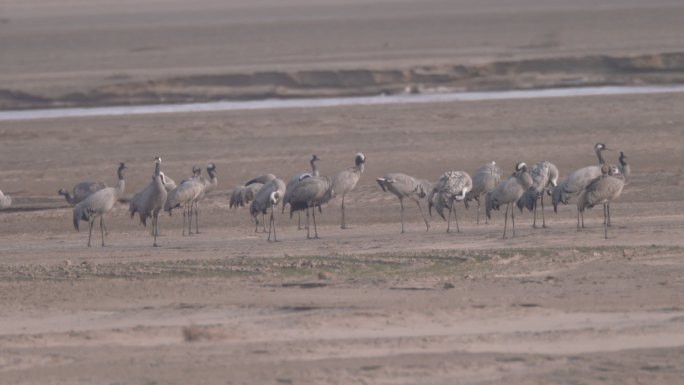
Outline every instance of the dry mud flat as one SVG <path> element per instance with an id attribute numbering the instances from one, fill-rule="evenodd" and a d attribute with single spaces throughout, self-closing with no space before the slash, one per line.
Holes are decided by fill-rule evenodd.
<path id="1" fill-rule="evenodd" d="M 395 105 L 0 122 L 3 190 L 15 196 L 16 210 L 0 212 L 0 382 L 10 384 L 179 384 L 326 383 L 413 384 L 682 383 L 684 379 L 684 266 L 683 113 L 684 95 L 675 94 L 412 105 Z M 474 225 L 475 212 L 459 210 L 462 234 L 445 234 L 445 224 L 434 218 L 427 234 L 414 206 L 407 205 L 407 234 L 400 235 L 398 201 L 380 191 L 373 179 L 393 170 L 435 179 L 447 169 L 471 170 L 492 158 L 509 171 L 517 161 L 553 160 L 563 173 L 595 161 L 591 146 L 599 140 L 628 154 L 634 172 L 621 198 L 612 205 L 614 226 L 607 241 L 602 238 L 600 209 L 591 211 L 585 220 L 590 227 L 577 233 L 572 205 L 560 208 L 558 215 L 546 214 L 550 228 L 533 230 L 529 213 L 518 215 L 516 238 L 501 241 L 501 212 L 490 225 Z M 162 154 L 164 171 L 179 181 L 195 163 L 214 161 L 219 173 L 219 189 L 202 204 L 201 235 L 180 237 L 180 216 L 162 217 L 162 248 L 152 248 L 148 231 L 129 219 L 123 204 L 108 219 L 108 247 L 85 248 L 85 233 L 72 230 L 71 211 L 54 195 L 58 188 L 94 175 L 112 183 L 118 161 L 128 162 L 128 196 L 148 182 L 154 155 Z M 364 176 L 348 199 L 350 230 L 339 230 L 339 199 L 323 209 L 319 240 L 309 242 L 287 217 L 278 216 L 280 243 L 267 243 L 263 234 L 255 234 L 245 209 L 229 211 L 228 194 L 232 186 L 258 173 L 271 172 L 286 177 L 306 168 L 307 153 L 318 153 L 323 175 L 330 174 L 350 164 L 354 153 L 362 150 L 369 158 Z"/>

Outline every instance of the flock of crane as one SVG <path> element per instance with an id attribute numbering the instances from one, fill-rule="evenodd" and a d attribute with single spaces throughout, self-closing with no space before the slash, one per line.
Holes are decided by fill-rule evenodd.
<path id="1" fill-rule="evenodd" d="M 607 164 L 602 152 L 609 150 L 604 143 L 597 143 L 594 148 L 598 159 L 598 165 L 592 165 L 578 169 L 558 183 L 559 172 L 556 166 L 547 161 L 538 162 L 531 169 L 523 162 L 517 164 L 513 174 L 502 180 L 503 171 L 493 162 L 482 165 L 471 175 L 462 171 L 448 171 L 435 183 L 400 173 L 390 173 L 376 180 L 380 188 L 395 195 L 399 199 L 401 208 L 401 232 L 404 233 L 404 197 L 415 201 L 429 231 L 430 224 L 421 206 L 421 200 L 427 200 L 430 217 L 433 209 L 447 222 L 447 232 L 451 232 L 452 215 L 459 233 L 455 203 L 462 201 L 467 209 L 472 200 L 477 201 L 477 223 L 480 223 L 481 199 L 485 201 L 486 223 L 491 217 L 491 212 L 505 205 L 503 239 L 506 235 L 509 212 L 515 237 L 515 206 L 534 212 L 533 227 L 537 227 L 537 202 L 541 203 L 542 227 L 546 227 L 544 212 L 544 195 L 550 195 L 555 212 L 560 204 L 568 204 L 573 197 L 577 197 L 577 229 L 584 227 L 583 213 L 588 208 L 601 204 L 604 209 L 604 238 L 608 238 L 608 229 L 611 225 L 610 202 L 620 196 L 630 169 L 626 156 L 621 151 L 617 165 Z M 268 241 L 277 241 L 274 212 L 279 204 L 283 211 L 289 205 L 291 218 L 296 211 L 299 216 L 298 228 L 302 230 L 301 213 L 305 211 L 307 239 L 318 238 L 315 212 L 336 196 L 341 196 L 341 228 L 347 228 L 345 213 L 345 196 L 355 187 L 363 172 L 366 159 L 362 152 L 354 156 L 354 166 L 329 177 L 319 175 L 316 162 L 320 160 L 316 154 L 310 157 L 311 171 L 295 175 L 286 183 L 272 174 L 258 176 L 233 189 L 230 198 L 230 208 L 248 206 L 258 232 L 260 213 L 262 226 L 265 233 L 265 216 L 270 212 Z M 192 218 L 195 217 L 195 233 L 199 233 L 198 204 L 218 183 L 216 166 L 210 162 L 206 168 L 208 179 L 201 176 L 201 167 L 193 166 L 193 175 L 177 184 L 161 171 L 161 158 L 156 156 L 154 174 L 151 182 L 131 198 L 129 210 L 132 219 L 136 213 L 144 226 L 152 218 L 151 232 L 156 246 L 159 232 L 158 218 L 162 209 L 170 214 L 176 209 L 183 209 L 183 235 L 192 233 Z M 73 224 L 77 231 L 81 221 L 89 222 L 89 234 L 87 246 L 91 246 L 92 232 L 95 220 L 99 218 L 102 246 L 104 246 L 106 228 L 103 217 L 112 210 L 124 193 L 126 164 L 120 163 L 117 171 L 118 179 L 116 186 L 110 187 L 99 181 L 86 181 L 76 184 L 70 192 L 60 188 L 59 193 L 73 206 Z M 10 207 L 12 200 L 0 191 L 0 208 Z M 311 233 L 310 219 L 313 223 L 313 237 Z"/>

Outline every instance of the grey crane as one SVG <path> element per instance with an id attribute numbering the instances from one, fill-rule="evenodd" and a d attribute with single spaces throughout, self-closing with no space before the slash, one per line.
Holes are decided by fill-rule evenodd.
<path id="1" fill-rule="evenodd" d="M 594 148 L 600 165 L 587 166 L 577 170 L 564 178 L 556 187 L 551 190 L 552 202 L 556 213 L 559 204 L 568 204 L 571 198 L 580 194 L 588 184 L 590 182 L 601 175 L 601 167 L 605 162 L 602 152 L 611 149 L 607 148 L 605 144 L 601 143 L 597 143 Z"/>
<path id="2" fill-rule="evenodd" d="M 118 200 L 123 194 L 125 186 L 125 172 L 126 166 L 122 161 L 117 169 L 118 181 L 116 186 L 102 189 L 90 195 L 86 199 L 74 206 L 73 211 L 73 223 L 76 230 L 79 231 L 79 224 L 81 220 L 89 222 L 89 236 L 87 246 L 91 246 L 92 229 L 95 220 L 99 215 L 102 241 L 102 246 L 105 246 L 104 237 L 105 228 L 104 221 L 104 215 L 110 212 Z"/>
<path id="3" fill-rule="evenodd" d="M 270 207 L 271 213 L 269 227 L 269 233 L 268 240 L 271 241 L 271 230 L 273 233 L 274 241 L 277 241 L 275 226 L 274 213 L 277 204 L 285 194 L 286 186 L 282 180 L 276 178 L 264 184 L 260 190 L 257 193 L 250 205 L 250 214 L 256 219 L 259 213 L 265 214 Z"/>
<path id="4" fill-rule="evenodd" d="M 322 176 L 306 178 L 297 183 L 291 191 L 286 193 L 290 207 L 290 218 L 292 218 L 294 212 L 306 210 L 307 214 L 307 239 L 311 239 L 309 221 L 309 211 L 313 218 L 315 235 L 313 238 L 318 238 L 315 216 L 315 209 L 318 205 L 319 211 L 322 204 L 324 204 L 334 197 L 335 193 L 333 189 L 333 183 L 330 178 Z"/>
<path id="5" fill-rule="evenodd" d="M 364 165 L 366 160 L 365 155 L 361 153 L 357 153 L 355 156 L 355 165 L 338 173 L 333 179 L 333 183 L 332 188 L 336 195 L 342 195 L 341 208 L 341 229 L 347 229 L 345 213 L 345 197 L 347 193 L 353 190 L 364 170 Z"/>
<path id="6" fill-rule="evenodd" d="M 152 234 L 154 238 L 153 246 L 157 248 L 157 237 L 159 232 L 158 221 L 159 212 L 162 210 L 167 198 L 167 192 L 163 183 L 160 169 L 161 161 L 161 157 L 155 157 L 155 170 L 152 182 L 147 185 L 144 189 L 134 195 L 130 202 L 129 211 L 132 219 L 137 211 L 139 215 L 140 221 L 145 227 L 147 218 L 152 218 Z"/>
<path id="7" fill-rule="evenodd" d="M 199 188 L 201 188 L 202 179 L 201 176 L 201 167 L 194 165 L 192 169 L 192 175 L 182 180 L 181 183 L 169 191 L 167 191 L 167 199 L 164 205 L 164 210 L 168 212 L 171 216 L 173 209 L 181 207 L 183 208 L 183 221 L 182 234 L 185 235 L 185 227 L 186 219 L 191 213 L 192 207 L 191 202 L 195 197 L 199 196 Z M 191 224 L 190 222 L 189 232 L 191 235 Z"/>
<path id="8" fill-rule="evenodd" d="M 582 215 L 582 223 L 583 221 L 583 213 L 585 209 L 594 207 L 596 205 L 602 204 L 604 209 L 604 238 L 608 240 L 609 214 L 609 207 L 610 202 L 616 199 L 621 195 L 625 182 L 624 176 L 619 173 L 618 167 L 605 164 L 601 166 L 602 175 L 591 181 L 579 196 L 577 204 L 578 208 L 578 229 L 579 227 L 579 216 Z"/>
<path id="9" fill-rule="evenodd" d="M 215 164 L 211 162 L 207 164 L 206 169 L 209 179 L 200 178 L 200 183 L 202 183 L 203 187 L 200 193 L 191 203 L 191 211 L 193 206 L 194 206 L 196 229 L 195 233 L 199 234 L 198 216 L 199 212 L 199 201 L 203 199 L 206 195 L 208 193 L 212 191 L 217 187 L 218 181 L 217 175 L 216 168 Z M 190 211 L 190 223 L 191 221 L 191 213 Z"/>
<path id="10" fill-rule="evenodd" d="M 10 207 L 12 203 L 12 199 L 11 196 L 3 194 L 2 190 L 1 192 L 0 190 L 0 209 L 8 208 Z"/>
<path id="11" fill-rule="evenodd" d="M 544 210 L 544 196 L 546 192 L 550 192 L 550 187 L 557 187 L 559 173 L 557 167 L 549 161 L 540 161 L 530 170 L 530 175 L 533 180 L 533 184 L 516 203 L 521 211 L 526 208 L 530 211 L 534 211 L 533 228 L 537 228 L 536 221 L 537 201 L 541 199 L 542 227 L 546 229 Z"/>
<path id="12" fill-rule="evenodd" d="M 505 239 L 509 209 L 510 210 L 513 229 L 513 236 L 515 236 L 514 210 L 510 206 L 516 203 L 522 195 L 533 183 L 533 181 L 527 170 L 527 166 L 523 161 L 516 165 L 515 172 L 509 177 L 498 184 L 496 188 L 486 194 L 486 213 L 487 217 L 491 217 L 491 210 L 499 210 L 501 204 L 506 204 L 503 238 Z"/>
<path id="13" fill-rule="evenodd" d="M 447 231 L 445 232 L 450 233 L 450 225 L 452 213 L 455 219 L 457 232 L 460 232 L 454 204 L 455 201 L 461 201 L 465 199 L 466 195 L 472 188 L 472 179 L 466 172 L 460 171 L 448 171 L 442 175 L 431 191 L 429 198 L 429 211 L 431 215 L 431 209 L 434 205 L 436 211 L 443 219 L 448 221 Z M 445 218 L 444 211 L 445 207 L 449 209 L 448 220 Z"/>
<path id="14" fill-rule="evenodd" d="M 207 171 L 210 177 L 209 181 L 200 177 L 193 177 L 187 178 L 179 185 L 175 189 L 168 193 L 166 201 L 163 209 L 171 214 L 174 208 L 184 207 L 183 218 L 183 235 L 185 235 L 185 227 L 186 217 L 188 217 L 188 234 L 193 235 L 191 227 L 192 223 L 193 204 L 196 224 L 196 233 L 199 233 L 198 224 L 198 213 L 197 202 L 204 197 L 207 186 L 216 186 L 218 181 L 216 175 L 216 168 L 213 163 L 209 163 L 207 167 Z"/>
<path id="15" fill-rule="evenodd" d="M 64 189 L 59 189 L 58 194 L 64 196 L 67 202 L 72 205 L 78 204 L 86 198 L 93 193 L 102 189 L 106 188 L 106 184 L 101 181 L 84 181 L 75 185 L 72 190 L 72 193 Z"/>
<path id="16" fill-rule="evenodd" d="M 422 179 L 418 179 L 402 173 L 388 173 L 384 177 L 375 179 L 383 191 L 392 193 L 399 199 L 401 210 L 401 233 L 405 233 L 404 226 L 404 210 L 403 199 L 408 198 L 412 200 L 417 204 L 419 211 L 425 222 L 427 232 L 430 227 L 427 217 L 423 213 L 419 200 L 427 197 L 428 192 L 432 190 L 432 185 L 429 181 Z"/>
<path id="17" fill-rule="evenodd" d="M 294 186 L 297 183 L 301 180 L 313 176 L 319 176 L 319 172 L 315 162 L 322 160 L 315 154 L 310 157 L 310 163 L 312 171 L 309 173 L 301 173 L 290 178 L 286 186 L 286 190 L 291 190 Z M 298 212 L 298 230 L 302 230 L 301 223 L 301 212 Z"/>
<path id="18" fill-rule="evenodd" d="M 479 224 L 481 202 L 480 199 L 487 193 L 495 188 L 500 181 L 502 173 L 502 171 L 496 164 L 494 160 L 490 163 L 487 163 L 481 166 L 473 173 L 472 178 L 473 187 L 466 195 L 464 202 L 467 209 L 469 201 L 476 200 L 477 204 L 477 218 L 476 223 Z M 485 215 L 485 223 L 488 223 L 488 219 Z"/>

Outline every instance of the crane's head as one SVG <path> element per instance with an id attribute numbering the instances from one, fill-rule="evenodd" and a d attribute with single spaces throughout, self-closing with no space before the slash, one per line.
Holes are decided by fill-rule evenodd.
<path id="1" fill-rule="evenodd" d="M 210 173 L 208 172 L 216 173 L 216 168 L 215 164 L 210 162 L 210 163 L 207 164 L 207 172 Z"/>
<path id="2" fill-rule="evenodd" d="M 124 172 L 127 168 L 128 167 L 124 164 L 126 163 L 121 162 L 119 165 L 117 172 L 118 175 L 120 179 L 124 179 L 123 178 L 125 172 Z"/>
<path id="3" fill-rule="evenodd" d="M 64 189 L 59 189 L 58 192 L 59 196 L 60 195 L 66 196 L 68 194 L 66 190 Z"/>
<path id="4" fill-rule="evenodd" d="M 200 166 L 194 165 L 193 164 L 192 173 L 193 171 L 193 176 L 198 176 L 200 175 L 202 170 Z"/>
<path id="5" fill-rule="evenodd" d="M 277 191 L 271 192 L 269 200 L 271 205 L 273 206 L 277 205 L 280 199 L 280 193 Z"/>
<path id="6" fill-rule="evenodd" d="M 362 153 L 357 153 L 355 156 L 355 162 L 357 165 L 364 164 L 365 162 L 365 155 Z"/>
<path id="7" fill-rule="evenodd" d="M 527 166 L 525 162 L 519 162 L 516 166 L 515 168 L 516 172 L 526 172 L 527 170 Z"/>
<path id="8" fill-rule="evenodd" d="M 313 162 L 321 160 L 316 154 L 313 154 L 310 159 L 311 162 Z"/>
<path id="9" fill-rule="evenodd" d="M 616 165 L 610 165 L 608 172 L 608 175 L 615 176 L 613 175 L 618 175 L 621 173 Z"/>
<path id="10" fill-rule="evenodd" d="M 627 158 L 621 150 L 620 154 L 619 159 L 621 163 L 625 163 L 624 162 Z"/>
<path id="11" fill-rule="evenodd" d="M 160 164 L 162 160 L 161 161 L 161 157 L 157 156 L 154 159 L 155 164 Z"/>
<path id="12" fill-rule="evenodd" d="M 606 150 L 608 151 L 612 151 L 612 149 L 608 148 L 604 143 L 600 143 L 600 142 L 595 145 L 595 150 L 598 151 L 602 151 Z"/>

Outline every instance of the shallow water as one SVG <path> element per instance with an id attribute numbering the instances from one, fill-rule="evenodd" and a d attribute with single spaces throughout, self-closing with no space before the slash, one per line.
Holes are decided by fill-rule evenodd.
<path id="1" fill-rule="evenodd" d="M 198 103 L 131 106 L 116 106 L 85 108 L 71 108 L 0 111 L 0 121 L 47 119 L 75 117 L 116 116 L 127 115 L 226 111 L 295 108 L 395 104 L 437 103 L 517 99 L 548 98 L 586 96 L 674 93 L 684 93 L 684 85 L 672 85 L 668 86 L 611 86 L 502 91 L 386 95 L 357 97 L 282 99 L 274 99 L 250 101 L 229 101 Z"/>

